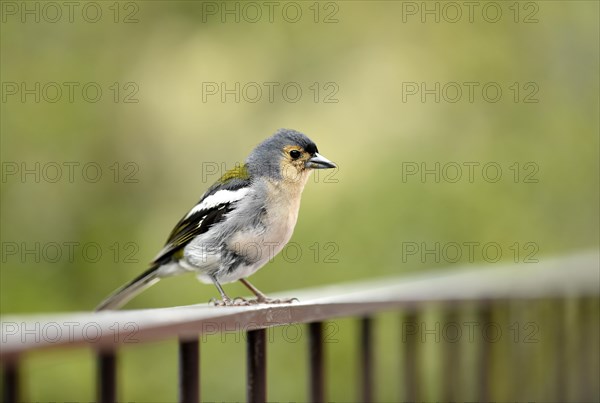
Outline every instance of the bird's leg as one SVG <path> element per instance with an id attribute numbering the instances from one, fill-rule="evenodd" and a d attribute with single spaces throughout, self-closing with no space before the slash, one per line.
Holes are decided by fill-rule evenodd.
<path id="1" fill-rule="evenodd" d="M 239 281 L 251 291 L 257 298 L 260 301 L 268 299 L 270 297 L 268 297 L 254 286 L 248 281 L 245 279 L 240 279 Z"/>
<path id="2" fill-rule="evenodd" d="M 221 296 L 221 301 L 214 298 L 210 300 L 215 306 L 245 306 L 249 305 L 249 302 L 242 298 L 236 298 L 232 300 L 224 291 L 217 279 L 213 275 L 212 280 L 214 284 L 218 290 Z"/>
<path id="3" fill-rule="evenodd" d="M 275 298 L 271 298 L 267 296 L 250 283 L 247 279 L 243 279 L 238 280 L 245 286 L 257 297 L 255 302 L 262 303 L 272 304 L 283 303 L 290 303 L 294 301 L 298 301 L 298 298 L 287 298 L 281 299 Z"/>

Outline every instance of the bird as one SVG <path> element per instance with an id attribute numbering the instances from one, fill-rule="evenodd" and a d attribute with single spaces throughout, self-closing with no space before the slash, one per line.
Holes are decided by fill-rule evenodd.
<path id="1" fill-rule="evenodd" d="M 143 273 L 111 294 L 97 306 L 96 311 L 119 309 L 131 299 L 163 278 L 193 272 L 202 283 L 215 284 L 221 299 L 211 298 L 212 305 L 223 306 L 239 306 L 263 303 L 273 304 L 294 302 L 295 298 L 282 299 L 270 298 L 249 282 L 247 278 L 261 268 L 280 252 L 290 239 L 297 221 L 302 192 L 312 172 L 316 169 L 328 169 L 337 168 L 336 164 L 319 154 L 316 144 L 303 133 L 290 129 L 280 129 L 254 148 L 243 163 L 226 172 L 202 195 L 200 199 L 175 226 L 168 237 L 165 245 Z M 249 300 L 239 297 L 232 299 L 225 292 L 221 284 L 232 283 L 238 280 L 255 295 L 255 299 Z"/>

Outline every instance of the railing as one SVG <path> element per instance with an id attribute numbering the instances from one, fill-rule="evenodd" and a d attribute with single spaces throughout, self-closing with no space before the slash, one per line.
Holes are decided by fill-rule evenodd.
<path id="1" fill-rule="evenodd" d="M 475 304 L 480 324 L 491 324 L 495 310 L 512 301 L 527 304 L 551 300 L 556 302 L 553 314 L 557 349 L 553 358 L 552 400 L 599 400 L 598 375 L 599 335 L 588 328 L 566 328 L 564 301 L 576 299 L 597 325 L 600 288 L 599 253 L 592 252 L 546 261 L 542 263 L 445 271 L 441 270 L 414 275 L 286 293 L 298 297 L 300 302 L 289 305 L 264 305 L 244 307 L 218 307 L 198 305 L 162 309 L 72 313 L 34 316 L 7 316 L 2 318 L 2 339 L 0 355 L 2 361 L 4 401 L 19 401 L 20 383 L 20 363 L 24 354 L 31 354 L 34 350 L 65 347 L 87 347 L 97 350 L 98 401 L 116 402 L 118 389 L 116 350 L 125 338 L 113 339 L 114 323 L 137 323 L 135 338 L 142 342 L 172 338 L 179 338 L 179 401 L 196 402 L 200 400 L 199 334 L 220 329 L 242 328 L 247 332 L 247 401 L 262 402 L 267 401 L 266 352 L 266 327 L 296 323 L 309 323 L 309 399 L 314 402 L 327 401 L 327 385 L 324 366 L 323 321 L 343 317 L 360 317 L 359 352 L 360 390 L 356 401 L 372 401 L 374 397 L 374 374 L 373 323 L 375 314 L 385 311 L 402 311 L 404 331 L 420 321 L 420 316 L 432 303 L 444 308 L 445 323 L 452 323 L 465 304 Z M 419 347 L 417 338 L 402 339 L 404 378 L 402 383 L 404 399 L 408 401 L 418 400 L 421 386 Z M 493 343 L 486 342 L 479 344 L 476 361 L 477 401 L 489 401 L 494 397 L 490 387 L 490 371 Z M 441 358 L 448 369 L 444 377 L 443 400 L 453 400 L 456 376 L 450 368 L 463 357 L 455 348 L 448 348 Z M 566 368 L 566 333 L 576 331 L 581 348 L 590 357 L 587 363 Z M 92 324 L 101 330 L 93 340 L 81 333 L 74 334 L 67 328 L 69 323 Z M 57 338 L 33 337 L 25 329 L 42 329 L 49 324 L 66 327 L 57 330 Z M 576 397 L 567 396 L 566 378 L 580 377 L 579 389 Z M 523 399 L 519 396 L 512 396 L 511 400 Z M 518 374 L 518 363 L 514 370 Z"/>

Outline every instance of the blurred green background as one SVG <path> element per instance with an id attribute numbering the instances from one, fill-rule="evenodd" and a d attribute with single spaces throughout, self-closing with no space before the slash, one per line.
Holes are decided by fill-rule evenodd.
<path id="1" fill-rule="evenodd" d="M 244 159 L 254 145 L 281 127 L 299 129 L 317 142 L 320 152 L 340 166 L 333 175 L 318 174 L 307 186 L 293 240 L 295 247 L 253 276 L 253 283 L 267 293 L 458 265 L 489 267 L 502 263 L 540 261 L 556 255 L 597 248 L 599 240 L 599 2 L 565 1 L 479 3 L 470 18 L 468 7 L 459 2 L 460 19 L 454 5 L 443 2 L 303 2 L 261 3 L 172 1 L 131 2 L 77 2 L 71 18 L 65 5 L 53 8 L 42 2 L 2 2 L 1 47 L 1 230 L 2 250 L 0 312 L 4 314 L 91 310 L 107 294 L 142 271 L 160 249 L 172 227 L 225 169 Z M 94 395 L 92 353 L 84 351 L 55 351 L 34 355 L 25 363 L 30 400 L 92 400 Z M 176 342 L 134 346 L 123 350 L 123 400 L 164 401 L 176 398 Z M 243 400 L 244 343 L 232 336 L 209 338 L 202 347 L 203 397 L 207 400 Z M 270 400 L 305 400 L 305 336 L 293 344 L 281 339 L 281 329 L 273 329 L 274 341 L 269 353 Z M 129 309 L 206 303 L 217 291 L 188 276 L 163 281 L 128 304 Z M 338 341 L 328 346 L 329 359 L 350 360 L 348 365 L 330 368 L 332 401 L 354 400 L 352 360 L 356 326 L 352 320 L 336 321 Z M 497 262 L 478 247 L 471 260 L 464 252 L 459 259 L 421 255 L 422 249 L 467 242 L 498 245 L 502 253 Z M 392 353 L 379 360 L 378 400 L 397 400 L 395 360 Z M 378 350 L 397 351 L 398 330 L 392 321 L 381 320 Z M 240 285 L 225 286 L 232 295 L 246 293 Z M 421 174 L 422 169 L 437 169 L 440 176 Z M 439 10 L 439 22 L 424 9 Z M 472 182 L 466 164 L 474 163 Z M 413 255 L 406 249 L 416 245 L 420 249 Z M 457 165 L 463 174 L 455 181 Z M 222 94 L 220 85 L 234 92 Z M 496 182 L 494 168 L 502 170 Z"/>

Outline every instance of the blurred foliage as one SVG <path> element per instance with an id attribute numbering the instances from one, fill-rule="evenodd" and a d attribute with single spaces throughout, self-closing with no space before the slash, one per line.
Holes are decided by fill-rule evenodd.
<path id="1" fill-rule="evenodd" d="M 548 256 L 599 247 L 598 2 L 537 2 L 536 23 L 522 23 L 526 3 L 520 3 L 519 23 L 514 22 L 508 3 L 500 2 L 504 15 L 498 23 L 487 23 L 478 11 L 472 24 L 465 15 L 456 23 L 402 14 L 407 2 L 320 2 L 319 24 L 313 21 L 313 3 L 297 3 L 305 13 L 298 23 L 289 23 L 276 11 L 273 21 L 235 22 L 206 14 L 206 3 L 187 1 L 143 1 L 118 3 L 100 2 L 104 17 L 92 24 L 76 13 L 74 21 L 38 22 L 4 13 L 0 29 L 2 97 L 0 126 L 2 163 L 1 222 L 2 255 L 0 313 L 88 311 L 115 288 L 139 273 L 160 248 L 173 225 L 219 175 L 208 170 L 242 161 L 253 146 L 282 126 L 303 131 L 317 143 L 321 152 L 341 167 L 332 179 L 319 174 L 305 189 L 300 217 L 293 239 L 303 253 L 296 263 L 279 256 L 252 279 L 266 293 L 462 264 L 494 266 L 478 252 L 471 263 L 463 256 L 455 265 L 444 259 L 402 253 L 406 244 L 498 243 L 503 250 L 499 262 L 513 262 L 516 242 L 523 262 L 528 241 L 538 247 L 535 257 L 542 261 Z M 48 352 L 31 357 L 26 368 L 32 400 L 92 400 L 93 366 L 86 351 Z M 176 342 L 166 342 L 123 349 L 123 400 L 153 401 L 174 399 L 176 391 Z M 202 347 L 203 396 L 209 400 L 243 400 L 244 343 L 209 339 Z M 268 389 L 272 400 L 289 400 L 305 396 L 304 343 L 290 344 L 277 339 L 269 356 L 269 372 L 280 376 Z M 217 292 L 187 276 L 165 280 L 130 303 L 129 308 L 171 306 L 205 302 Z M 203 83 L 242 83 L 298 83 L 304 91 L 298 103 L 287 102 L 277 90 L 273 103 L 264 97 L 256 102 L 211 96 L 203 102 Z M 428 84 L 478 82 L 474 102 L 468 102 L 465 90 L 459 102 L 434 101 L 432 94 L 421 103 L 419 94 L 403 100 L 403 82 Z M 6 83 L 78 83 L 74 101 L 40 102 L 7 93 Z M 458 183 L 406 174 L 409 163 L 434 165 L 460 164 L 464 174 Z M 353 358 L 355 322 L 337 321 L 339 342 L 327 350 L 331 362 Z M 332 370 L 331 400 L 352 400 L 352 364 Z M 391 358 L 385 355 L 380 400 L 397 400 Z M 480 89 L 487 82 L 498 83 L 504 92 L 498 103 L 484 101 Z M 80 88 L 91 81 L 103 89 L 102 99 L 94 103 L 83 100 Z M 493 161 L 503 169 L 499 182 L 482 180 L 481 167 Z M 384 350 L 398 343 L 392 320 L 381 324 Z M 42 180 L 7 174 L 13 166 L 34 168 L 39 162 Z M 82 180 L 82 167 L 89 162 L 103 168 L 98 182 Z M 63 167 L 63 178 L 54 183 L 46 180 L 54 163 Z M 538 168 L 535 184 L 523 181 L 528 161 Z M 537 103 L 524 103 L 528 83 L 535 83 Z M 82 246 L 99 246 L 102 255 L 93 263 Z M 464 162 L 478 162 L 473 183 L 468 180 Z M 66 162 L 76 163 L 74 181 L 67 180 Z M 50 261 L 52 242 L 62 246 L 56 262 Z M 516 82 L 521 87 L 517 103 L 509 87 Z M 337 10 L 334 23 L 321 22 L 330 11 Z M 245 290 L 236 284 L 226 286 L 233 296 Z M 322 102 L 334 87 L 337 103 Z M 321 88 L 317 103 L 310 86 L 316 82 Z M 71 259 L 65 243 L 78 242 Z M 122 101 L 135 90 L 136 104 Z M 137 22 L 121 22 L 132 11 Z M 120 10 L 117 24 L 113 20 L 115 3 Z M 518 181 L 510 167 L 519 162 Z M 17 245 L 18 253 L 9 255 L 7 248 Z M 120 87 L 116 103 L 113 83 Z M 131 173 L 136 183 L 124 180 Z"/>

